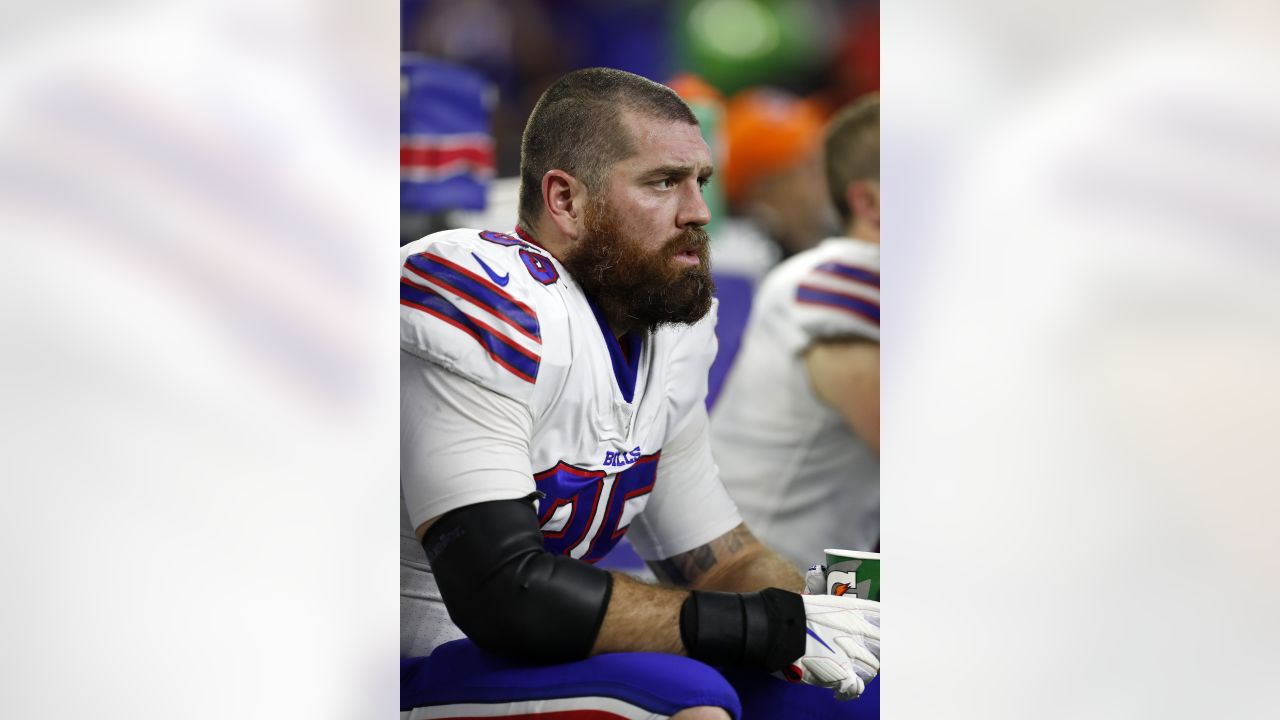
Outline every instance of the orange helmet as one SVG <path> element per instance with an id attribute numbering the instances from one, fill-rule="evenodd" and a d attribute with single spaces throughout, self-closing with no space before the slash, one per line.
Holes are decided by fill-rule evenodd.
<path id="1" fill-rule="evenodd" d="M 725 185 L 730 202 L 737 202 L 755 182 L 762 178 L 791 168 L 822 144 L 825 116 L 817 104 L 777 89 L 760 88 L 742 92 L 729 100 L 726 107 L 726 132 L 728 151 Z"/>

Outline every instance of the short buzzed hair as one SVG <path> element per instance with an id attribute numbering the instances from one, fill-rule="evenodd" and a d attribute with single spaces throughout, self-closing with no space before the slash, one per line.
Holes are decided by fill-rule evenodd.
<path id="1" fill-rule="evenodd" d="M 696 117 L 680 97 L 668 87 L 628 72 L 606 68 L 588 68 L 564 75 L 547 89 L 534 107 L 524 131 L 521 150 L 521 180 L 518 212 L 521 225 L 527 227 L 540 218 L 543 209 L 541 187 L 543 176 L 552 169 L 563 170 L 583 182 L 592 193 L 599 191 L 612 165 L 636 153 L 634 140 L 622 122 L 622 112 L 626 110 L 665 120 L 698 126 Z"/>
<path id="2" fill-rule="evenodd" d="M 825 141 L 825 160 L 827 184 L 830 197 L 844 224 L 848 224 L 852 219 L 852 211 L 848 203 L 846 190 L 849 183 L 860 180 L 878 180 L 880 167 L 879 118 L 879 92 L 864 96 L 839 112 L 829 124 Z"/>

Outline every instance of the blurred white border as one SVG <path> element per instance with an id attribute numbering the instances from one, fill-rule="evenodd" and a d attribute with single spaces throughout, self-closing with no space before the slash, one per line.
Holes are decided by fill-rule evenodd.
<path id="1" fill-rule="evenodd" d="M 883 536 L 885 594 L 884 717 L 1016 718 L 1271 717 L 1269 677 L 1275 667 L 1274 568 L 1277 444 L 1266 429 L 1280 399 L 1280 301 L 1279 108 L 1275 4 L 1238 2 L 1109 3 L 886 2 L 882 16 L 885 200 Z"/>
<path id="2" fill-rule="evenodd" d="M 7 268 L 0 295 L 5 336 L 0 444 L 8 495 L 0 513 L 0 541 L 8 550 L 0 635 L 6 642 L 0 715 L 28 718 L 75 714 L 105 718 L 394 717 L 398 698 L 395 550 L 398 397 L 392 269 L 398 252 L 398 12 L 392 4 L 237 2 L 66 4 L 5 12 L 9 37 L 0 67 L 0 200 Z"/>

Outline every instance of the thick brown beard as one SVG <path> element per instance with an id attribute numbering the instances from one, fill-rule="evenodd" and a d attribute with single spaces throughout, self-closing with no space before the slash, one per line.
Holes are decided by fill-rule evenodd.
<path id="1" fill-rule="evenodd" d="M 715 285 L 710 273 L 709 237 L 702 227 L 689 228 L 670 240 L 655 254 L 621 231 L 615 211 L 600 200 L 588 203 L 585 216 L 586 233 L 561 262 L 590 299 L 595 302 L 613 329 L 620 333 L 636 330 L 651 330 L 668 323 L 693 323 L 705 316 L 710 308 Z M 673 263 L 672 258 L 687 250 L 696 250 L 700 262 L 697 266 L 683 267 Z"/>

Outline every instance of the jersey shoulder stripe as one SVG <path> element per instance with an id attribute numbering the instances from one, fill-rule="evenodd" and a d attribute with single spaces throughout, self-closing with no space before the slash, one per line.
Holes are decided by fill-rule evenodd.
<path id="1" fill-rule="evenodd" d="M 868 320 L 879 326 L 879 305 L 876 301 L 850 294 L 816 286 L 802 282 L 797 288 L 795 298 L 798 303 L 825 306 L 853 314 Z"/>
<path id="2" fill-rule="evenodd" d="M 540 363 L 540 355 L 522 347 L 488 324 L 467 314 L 432 289 L 417 285 L 407 279 L 401 278 L 401 304 L 425 313 L 454 327 L 469 335 L 482 346 L 493 360 L 520 379 L 530 383 L 535 383 Z"/>
<path id="3" fill-rule="evenodd" d="M 792 258 L 779 270 L 779 288 L 787 306 L 780 316 L 800 330 L 799 340 L 804 343 L 834 338 L 861 337 L 878 341 L 880 305 L 880 275 L 878 247 L 863 241 L 847 238 L 832 238 L 811 249 Z"/>
<path id="4" fill-rule="evenodd" d="M 880 285 L 880 276 L 878 272 L 838 262 L 830 261 L 816 265 L 815 272 L 836 276 L 850 280 L 878 289 Z"/>
<path id="5" fill-rule="evenodd" d="M 506 238 L 497 233 L 463 228 L 438 232 L 402 247 L 400 257 L 401 349 L 487 388 L 523 403 L 534 403 L 536 387 L 546 387 L 550 366 L 558 366 L 559 354 L 546 349 L 564 344 L 555 340 L 563 335 L 563 311 L 558 303 L 557 289 L 531 277 L 518 253 L 523 249 L 494 241 Z"/>
<path id="6" fill-rule="evenodd" d="M 541 344 L 541 333 L 536 313 L 526 304 L 516 299 L 489 280 L 441 256 L 428 252 L 410 255 L 405 264 L 405 270 L 421 279 L 437 285 L 489 310 L 498 318 L 529 339 Z"/>

